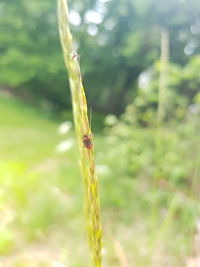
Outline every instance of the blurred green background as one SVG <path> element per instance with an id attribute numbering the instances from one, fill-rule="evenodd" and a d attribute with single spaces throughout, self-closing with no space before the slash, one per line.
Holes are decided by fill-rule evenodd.
<path id="1" fill-rule="evenodd" d="M 103 250 L 103 267 L 161 267 L 200 266 L 200 210 L 199 206 L 200 174 L 200 144 L 199 140 L 200 124 L 200 0 L 194 0 L 133 0 L 69 0 L 71 28 L 76 41 L 75 46 L 78 51 L 89 110 L 92 106 L 92 129 L 94 133 L 95 145 L 96 166 L 99 179 L 104 233 Z M 60 267 L 89 267 L 89 260 L 83 213 L 83 192 L 73 128 L 70 93 L 67 76 L 63 61 L 58 32 L 56 13 L 56 1 L 40 0 L 0 0 L 0 184 L 0 266 L 29 267 L 35 266 Z"/>

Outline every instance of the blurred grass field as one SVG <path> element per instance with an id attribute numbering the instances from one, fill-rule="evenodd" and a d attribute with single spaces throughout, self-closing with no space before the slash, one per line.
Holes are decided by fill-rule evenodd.
<path id="1" fill-rule="evenodd" d="M 78 169 L 78 165 L 76 161 L 76 152 L 74 144 L 72 149 L 66 153 L 59 153 L 56 149 L 57 145 L 64 139 L 72 138 L 72 131 L 65 137 L 58 135 L 58 128 L 59 122 L 40 114 L 38 110 L 21 103 L 17 100 L 11 97 L 7 98 L 1 98 L 0 102 L 1 140 L 0 145 L 1 149 L 0 153 L 1 163 L 0 173 L 1 181 L 1 216 L 4 221 L 4 228 L 1 229 L 0 248 L 1 255 L 11 255 L 13 251 L 19 256 L 22 250 L 31 244 L 39 240 L 39 244 L 45 242 L 49 248 L 52 246 L 53 255 L 58 242 L 59 236 L 55 242 L 50 233 L 56 234 L 60 232 L 61 237 L 65 236 L 70 249 L 73 251 L 72 239 L 69 243 L 70 237 L 76 231 L 84 233 L 84 229 L 80 228 L 82 218 L 81 213 L 81 189 Z M 25 262 L 23 266 L 30 266 Z M 62 249 L 67 252 L 67 247 Z M 45 258 L 48 260 L 49 256 Z"/>
<path id="2" fill-rule="evenodd" d="M 73 129 L 63 135 L 59 134 L 58 128 L 62 120 L 24 103 L 12 97 L 0 96 L 0 181 L 1 185 L 0 192 L 0 214 L 1 218 L 0 241 L 0 260 L 1 266 L 27 267 L 32 266 L 63 266 L 78 267 L 89 266 L 84 216 L 82 211 L 83 203 L 82 183 L 79 172 L 76 148 Z M 93 123 L 95 142 L 97 171 L 100 181 L 100 192 L 102 207 L 104 233 L 103 258 L 104 266 L 120 266 L 118 259 L 117 244 L 121 246 L 126 256 L 130 266 L 184 266 L 187 258 L 193 251 L 193 244 L 195 224 L 198 217 L 198 202 L 186 197 L 180 192 L 170 192 L 160 189 L 155 193 L 150 187 L 147 173 L 135 180 L 127 170 L 126 165 L 127 158 L 123 156 L 126 148 L 123 142 L 114 143 L 111 136 L 95 128 L 95 118 Z M 151 206 L 154 198 L 159 199 L 160 210 L 154 225 L 152 225 Z M 68 140 L 70 144 L 66 152 L 59 152 L 58 145 Z M 149 135 L 149 131 L 135 132 L 139 139 Z M 141 141 L 135 140 L 136 144 Z M 71 118 L 70 114 L 65 116 Z"/>

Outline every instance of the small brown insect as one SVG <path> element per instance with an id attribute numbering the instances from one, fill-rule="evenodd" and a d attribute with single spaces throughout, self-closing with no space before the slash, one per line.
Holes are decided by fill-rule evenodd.
<path id="1" fill-rule="evenodd" d="M 82 140 L 85 148 L 91 150 L 92 148 L 92 142 L 91 137 L 87 135 L 83 135 L 83 136 Z"/>

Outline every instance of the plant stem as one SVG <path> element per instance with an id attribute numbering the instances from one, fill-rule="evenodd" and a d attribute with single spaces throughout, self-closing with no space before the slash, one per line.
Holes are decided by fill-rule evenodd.
<path id="1" fill-rule="evenodd" d="M 93 139 L 88 119 L 87 110 L 87 104 L 81 76 L 80 68 L 77 55 L 74 48 L 73 38 L 69 26 L 69 18 L 67 2 L 64 0 L 58 0 L 58 19 L 60 38 L 66 67 L 68 71 L 69 81 L 71 90 L 73 111 L 77 140 L 80 156 L 80 166 L 84 182 L 85 200 L 85 209 L 87 218 L 89 246 L 92 260 L 92 266 L 97 267 L 101 267 L 102 231 L 99 196 L 98 189 L 98 181 L 95 172 L 94 158 Z M 85 134 L 91 142 L 91 147 L 87 148 L 83 142 L 83 137 Z"/>
<path id="2" fill-rule="evenodd" d="M 162 172 L 163 172 L 162 168 L 163 150 L 163 134 L 165 129 L 164 128 L 164 119 L 166 114 L 167 90 L 168 82 L 167 84 L 167 79 L 169 51 L 169 33 L 167 29 L 165 28 L 161 28 L 161 34 L 160 57 L 160 71 L 158 89 L 158 102 L 157 119 L 155 133 L 155 146 L 154 165 L 153 182 L 152 186 L 153 194 L 155 195 L 156 194 L 157 186 L 159 181 L 162 177 Z M 157 227 L 157 222 L 158 204 L 156 199 L 153 199 L 152 208 L 152 225 L 153 227 Z"/>

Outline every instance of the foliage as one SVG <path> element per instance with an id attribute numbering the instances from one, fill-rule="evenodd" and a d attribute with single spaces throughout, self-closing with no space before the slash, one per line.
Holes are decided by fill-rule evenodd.
<path id="1" fill-rule="evenodd" d="M 118 266 L 118 255 L 115 255 L 114 244 L 119 241 L 129 263 L 136 266 L 185 266 L 186 258 L 195 254 L 199 232 L 198 220 L 200 211 L 198 197 L 200 165 L 199 128 L 200 109 L 199 76 L 200 61 L 199 52 L 199 16 L 197 6 L 198 0 L 187 1 L 131 0 L 84 0 L 74 0 L 70 5 L 70 19 L 75 38 L 85 83 L 89 106 L 93 105 L 92 127 L 95 131 L 96 167 L 99 179 L 104 231 L 103 253 L 105 266 Z M 73 139 L 74 133 L 70 130 L 62 136 L 58 134 L 63 118 L 72 120 L 71 112 L 62 112 L 62 119 L 52 115 L 49 107 L 54 103 L 55 107 L 60 109 L 70 106 L 70 99 L 66 76 L 60 49 L 56 19 L 56 3 L 52 1 L 2 0 L 0 4 L 0 78 L 1 86 L 15 95 L 24 97 L 26 104 L 0 91 L 0 214 L 1 218 L 0 239 L 0 264 L 7 266 L 51 266 L 59 265 L 82 267 L 89 266 L 85 245 L 81 202 L 83 194 L 80 184 L 76 152 Z M 165 118 L 159 128 L 157 122 L 158 93 L 160 30 L 161 26 L 169 31 L 170 41 L 170 52 L 165 99 Z M 103 115 L 96 112 L 113 113 L 107 116 L 105 131 L 101 133 Z M 30 106 L 30 98 L 35 104 L 42 103 L 44 109 L 37 109 Z M 125 111 L 119 118 L 112 114 L 121 114 L 126 105 Z"/>
<path id="2" fill-rule="evenodd" d="M 80 57 L 85 83 L 87 89 L 89 104 L 100 111 L 120 114 L 130 98 L 136 94 L 138 75 L 158 58 L 159 52 L 159 27 L 163 26 L 169 29 L 171 40 L 170 44 L 172 61 L 182 66 L 188 61 L 189 56 L 197 54 L 199 50 L 197 45 L 199 40 L 198 30 L 198 12 L 196 8 L 197 0 L 182 2 L 167 1 L 163 3 L 157 0 L 145 1 L 107 1 L 103 2 L 95 0 L 82 2 L 77 0 L 70 4 L 72 26 L 80 53 Z M 49 102 L 62 109 L 65 105 L 70 106 L 69 90 L 66 90 L 66 77 L 60 52 L 56 19 L 56 2 L 44 0 L 33 2 L 27 2 L 26 0 L 10 1 L 3 0 L 1 4 L 0 29 L 0 61 L 1 71 L 0 75 L 1 85 L 14 89 L 16 94 L 26 93 L 37 101 Z M 73 16 L 78 19 L 74 21 Z"/>
<path id="3" fill-rule="evenodd" d="M 198 184 L 200 155 L 198 145 L 198 132 L 199 118 L 193 112 L 188 114 L 187 121 L 183 124 L 174 124 L 170 126 L 163 138 L 167 145 L 163 148 L 164 153 L 159 162 L 163 166 L 162 175 L 156 192 L 151 190 L 152 176 L 154 165 L 154 142 L 155 132 L 151 126 L 142 127 L 137 123 L 131 122 L 136 113 L 128 111 L 124 114 L 120 120 L 113 116 L 109 116 L 106 120 L 108 125 L 106 130 L 109 135 L 95 134 L 96 160 L 98 175 L 100 179 L 100 184 L 104 227 L 104 262 L 106 266 L 117 266 L 118 262 L 113 247 L 117 239 L 123 247 L 129 263 L 133 262 L 138 266 L 149 266 L 155 257 L 157 264 L 152 266 L 168 266 L 169 262 L 174 266 L 185 265 L 185 256 L 190 255 L 194 230 L 194 225 L 199 213 L 199 203 L 195 200 L 198 193 Z M 0 251 L 1 255 L 6 255 L 2 261 L 3 266 L 12 266 L 18 262 L 23 266 L 32 265 L 39 266 L 40 259 L 44 265 L 52 266 L 55 258 L 65 265 L 81 267 L 83 263 L 88 266 L 87 256 L 85 252 L 85 239 L 81 238 L 84 234 L 81 201 L 83 194 L 80 183 L 77 161 L 77 155 L 74 147 L 62 153 L 57 151 L 57 144 L 64 139 L 71 139 L 74 134 L 71 131 L 63 136 L 57 134 L 59 122 L 49 116 L 41 115 L 41 111 L 23 104 L 15 99 L 0 97 L 0 118 L 1 122 L 0 141 L 1 149 L 0 153 L 1 213 L 5 223 L 0 233 L 1 237 Z M 155 198 L 159 204 L 156 227 L 152 227 L 151 206 Z M 189 197 L 188 191 L 191 187 L 191 180 L 194 176 L 193 188 Z M 162 223 L 168 218 L 169 227 Z M 170 205 L 172 211 L 170 216 L 169 211 Z M 39 250 L 44 258 L 40 258 Z M 149 252 L 150 245 L 154 248 Z M 75 250 L 77 257 L 73 257 Z"/>
<path id="4" fill-rule="evenodd" d="M 167 68 L 167 88 L 166 92 L 164 96 L 165 100 L 165 107 L 166 111 L 165 118 L 166 121 L 182 121 L 192 109 L 198 109 L 198 105 L 199 88 L 200 84 L 199 77 L 197 70 L 200 66 L 200 60 L 199 56 L 194 56 L 196 57 L 192 57 L 184 67 L 180 66 L 180 65 L 169 62 Z M 140 75 L 139 80 L 139 86 L 137 94 L 135 98 L 134 103 L 127 106 L 125 115 L 123 117 L 128 117 L 129 123 L 138 123 L 144 125 L 155 126 L 157 121 L 158 93 L 158 83 L 160 67 L 160 62 L 156 61 L 155 63 Z"/>
<path id="5" fill-rule="evenodd" d="M 166 231 L 169 238 L 171 229 L 178 227 L 183 237 L 187 232 L 191 238 L 191 232 L 199 215 L 198 202 L 198 194 L 196 189 L 198 186 L 198 171 L 200 167 L 200 148 L 198 144 L 198 139 L 200 111 L 200 107 L 197 100 L 199 95 L 197 88 L 199 87 L 199 78 L 192 72 L 192 68 L 196 74 L 195 70 L 199 60 L 197 56 L 182 68 L 176 64 L 169 64 L 168 80 L 165 97 L 166 107 L 166 111 L 164 121 L 161 125 L 157 125 L 158 87 L 158 81 L 159 61 L 143 75 L 143 83 L 139 82 L 141 86 L 138 90 L 138 94 L 134 102 L 127 107 L 125 113 L 118 119 L 109 115 L 106 120 L 107 126 L 106 130 L 108 151 L 112 151 L 106 155 L 105 161 L 114 162 L 114 170 L 125 179 L 133 180 L 138 186 L 138 192 L 132 191 L 139 199 L 136 205 L 141 209 L 141 213 L 151 212 L 152 222 L 150 229 L 151 234 L 157 231 L 156 238 L 166 238 Z M 158 241 L 153 240 L 153 246 L 150 240 L 151 245 L 155 250 L 155 244 Z M 175 225 L 175 220 L 179 220 L 179 225 Z M 188 70 L 194 75 L 188 76 Z"/>
<path id="6" fill-rule="evenodd" d="M 61 55 L 59 53 L 59 46 L 56 19 L 56 3 L 47 1 L 33 2 L 28 2 L 24 0 L 19 1 L 3 1 L 1 4 L 1 17 L 0 15 L 1 29 L 0 39 L 1 45 L 1 66 L 2 70 L 0 76 L 1 84 L 14 88 L 20 92 L 22 89 L 26 94 L 39 99 L 46 97 L 47 100 L 51 101 L 64 106 L 66 101 L 63 100 L 64 88 L 66 82 Z M 13 41 L 13 36 L 15 37 Z"/>

